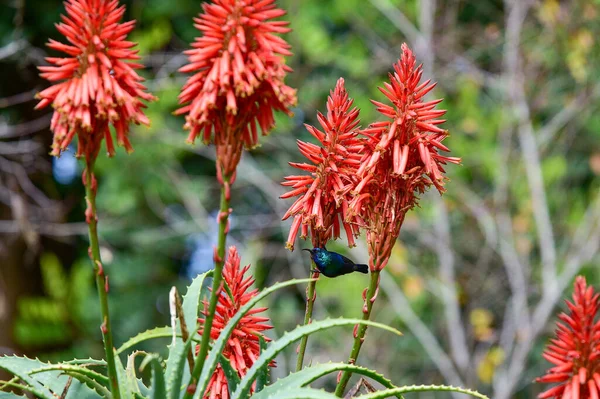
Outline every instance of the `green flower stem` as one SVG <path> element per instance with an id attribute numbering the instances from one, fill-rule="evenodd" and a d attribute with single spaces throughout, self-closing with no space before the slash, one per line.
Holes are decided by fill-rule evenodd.
<path id="1" fill-rule="evenodd" d="M 224 264 L 225 252 L 230 200 L 228 194 L 227 186 L 229 186 L 230 176 L 223 176 L 223 183 L 221 187 L 220 212 L 219 215 L 219 230 L 217 251 L 217 255 L 215 259 L 215 267 L 213 275 L 213 282 L 208 311 L 206 317 L 203 327 L 203 331 L 210 332 L 212 327 L 222 280 L 223 282 L 222 272 Z M 200 348 L 193 369 L 191 378 L 183 398 L 188 399 L 192 398 L 195 392 L 196 386 L 208 353 L 210 338 L 210 333 L 202 334 Z"/>
<path id="2" fill-rule="evenodd" d="M 309 282 L 307 289 L 307 299 L 304 322 L 303 325 L 310 324 L 312 317 L 314 302 L 316 298 L 316 280 L 312 280 L 314 281 Z M 301 342 L 299 348 L 296 367 L 296 371 L 302 370 L 303 366 L 303 362 L 306 350 L 307 343 L 308 339 L 308 335 L 301 338 Z M 311 278 L 317 279 L 319 277 L 319 273 L 313 272 Z M 312 269 L 315 270 L 317 266 L 311 261 Z"/>
<path id="3" fill-rule="evenodd" d="M 365 306 L 363 309 L 363 313 L 362 320 L 370 320 L 371 311 L 376 298 L 379 286 L 379 281 L 380 271 L 371 271 L 370 276 L 370 282 L 365 299 Z M 355 364 L 365 337 L 367 329 L 367 325 L 363 324 L 358 326 L 356 332 L 353 346 L 350 355 L 348 363 L 351 364 Z M 337 385 L 335 393 L 338 397 L 342 397 L 349 380 L 353 372 L 346 370 L 343 373 Z"/>
<path id="4" fill-rule="evenodd" d="M 101 262 L 97 228 L 96 190 L 93 172 L 95 160 L 89 158 L 86 162 L 86 174 L 85 178 L 86 182 L 85 186 L 87 206 L 86 214 L 86 218 L 88 222 L 90 245 L 90 253 L 93 263 L 99 300 L 101 305 L 102 321 L 101 327 L 108 371 L 108 377 L 110 381 L 110 390 L 114 399 L 121 399 L 117 377 L 111 325 L 109 312 L 108 297 L 109 284 L 108 283 L 108 278 Z"/>

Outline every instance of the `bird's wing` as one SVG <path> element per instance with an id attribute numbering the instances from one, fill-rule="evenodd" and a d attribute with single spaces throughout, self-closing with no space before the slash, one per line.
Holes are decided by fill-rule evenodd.
<path id="1" fill-rule="evenodd" d="M 342 259 L 343 259 L 344 263 L 344 264 L 349 265 L 354 265 L 355 263 L 355 262 L 348 258 L 340 254 L 339 254 Z"/>

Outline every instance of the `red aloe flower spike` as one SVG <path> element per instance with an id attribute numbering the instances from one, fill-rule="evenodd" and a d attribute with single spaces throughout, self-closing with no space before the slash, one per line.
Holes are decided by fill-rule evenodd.
<path id="1" fill-rule="evenodd" d="M 460 163 L 460 158 L 441 156 L 437 150 L 450 151 L 442 142 L 448 136 L 448 132 L 437 127 L 445 120 L 438 119 L 446 111 L 433 109 L 441 100 L 423 102 L 423 96 L 436 86 L 428 80 L 420 84 L 423 70 L 421 65 L 417 66 L 414 55 L 407 45 L 403 43 L 401 59 L 394 65 L 394 73 L 389 75 L 391 83 L 385 83 L 380 90 L 392 104 L 372 101 L 379 112 L 389 120 L 372 124 L 360 133 L 366 137 L 364 142 L 365 148 L 356 173 L 358 178 L 354 184 L 348 183 L 353 196 L 347 217 L 359 217 L 367 230 L 367 240 L 371 261 L 371 270 L 381 270 L 386 264 L 399 233 L 406 213 L 417 204 L 419 194 L 423 193 L 433 184 L 440 193 L 444 193 L 444 167 L 445 163 Z"/>
<path id="2" fill-rule="evenodd" d="M 98 153 L 102 139 L 106 137 L 106 145 L 109 156 L 114 155 L 114 147 L 109 127 L 111 123 L 115 130 L 118 144 L 125 147 L 129 153 L 133 150 L 128 138 L 130 123 L 149 125 L 149 120 L 142 111 L 145 106 L 141 100 L 152 101 L 157 99 L 147 92 L 142 83 L 143 79 L 134 71 L 144 66 L 126 61 L 139 59 L 137 51 L 132 49 L 136 44 L 125 40 L 127 34 L 133 30 L 135 21 L 120 23 L 126 8 L 118 5 L 118 0 L 68 0 L 65 4 L 67 15 L 62 17 L 62 22 L 56 25 L 58 31 L 66 37 L 70 44 L 64 44 L 51 39 L 48 44 L 49 48 L 68 54 L 65 58 L 49 57 L 45 60 L 54 66 L 40 66 L 41 77 L 56 83 L 38 94 L 39 102 L 35 109 L 41 109 L 51 104 L 55 110 L 51 122 L 51 129 L 54 134 L 51 154 L 58 155 L 68 147 L 76 133 L 79 137 L 79 146 L 77 154 L 93 160 Z"/>
<path id="3" fill-rule="evenodd" d="M 547 371 L 545 375 L 536 379 L 537 382 L 548 383 L 560 383 L 537 396 L 542 399 L 549 398 L 582 399 L 598 399 L 600 395 L 600 320 L 596 320 L 600 301 L 600 293 L 595 293 L 592 286 L 587 286 L 585 278 L 579 275 L 574 282 L 573 302 L 565 301 L 569 309 L 569 314 L 561 313 L 558 318 L 563 322 L 557 322 L 556 338 L 551 340 L 543 356 L 554 366 Z"/>
<path id="4" fill-rule="evenodd" d="M 286 245 L 288 249 L 293 250 L 294 242 L 300 228 L 302 228 L 302 238 L 306 237 L 310 229 L 313 247 L 322 247 L 331 239 L 337 239 L 340 235 L 340 225 L 344 226 L 349 246 L 354 246 L 354 236 L 358 235 L 357 219 L 346 215 L 350 197 L 346 186 L 353 181 L 356 169 L 360 162 L 362 145 L 358 138 L 359 110 L 352 107 L 353 101 L 345 90 L 344 80 L 340 77 L 334 90 L 330 92 L 327 103 L 327 116 L 318 112 L 317 117 L 323 131 L 306 124 L 307 131 L 320 142 L 320 146 L 298 140 L 299 151 L 314 165 L 290 163 L 293 167 L 310 172 L 310 175 L 287 176 L 282 185 L 292 187 L 292 191 L 280 196 L 284 198 L 299 196 L 282 219 L 294 218 Z"/>
<path id="5" fill-rule="evenodd" d="M 258 294 L 258 289 L 249 290 L 255 280 L 250 276 L 246 277 L 246 272 L 250 269 L 250 264 L 240 269 L 240 258 L 236 247 L 230 246 L 223 271 L 224 282 L 229 288 L 231 296 L 222 289 L 219 294 L 218 302 L 210 335 L 211 339 L 217 339 L 225 326 L 245 304 Z M 231 365 L 238 373 L 240 377 L 244 376 L 258 358 L 260 354 L 260 340 L 261 335 L 267 342 L 271 339 L 263 336 L 262 332 L 273 327 L 266 324 L 271 319 L 255 315 L 268 309 L 264 307 L 251 310 L 240 320 L 234 329 L 222 353 L 230 361 Z M 226 377 L 220 365 L 218 365 L 209 382 L 204 398 L 209 399 L 229 399 L 229 394 Z M 203 301 L 204 309 L 202 313 L 206 317 L 208 309 L 208 301 Z M 204 329 L 200 328 L 199 333 L 203 335 Z M 204 324 L 204 318 L 200 318 L 199 322 Z M 274 367 L 275 363 L 271 362 L 270 366 Z"/>
<path id="6" fill-rule="evenodd" d="M 184 105 L 175 114 L 186 114 L 185 128 L 190 130 L 188 141 L 193 143 L 199 135 L 205 143 L 227 143 L 242 142 L 248 149 L 258 145 L 257 124 L 261 129 L 263 135 L 267 135 L 274 124 L 273 109 L 292 115 L 289 108 L 296 104 L 296 91 L 284 84 L 284 78 L 291 70 L 284 62 L 282 57 L 291 55 L 288 44 L 276 34 L 289 33 L 288 22 L 272 20 L 285 15 L 284 11 L 276 8 L 275 0 L 214 0 L 203 5 L 204 12 L 194 19 L 196 28 L 204 34 L 195 40 L 191 49 L 185 52 L 189 57 L 189 64 L 181 68 L 180 72 L 195 73 L 188 80 L 179 96 L 180 104 Z"/>

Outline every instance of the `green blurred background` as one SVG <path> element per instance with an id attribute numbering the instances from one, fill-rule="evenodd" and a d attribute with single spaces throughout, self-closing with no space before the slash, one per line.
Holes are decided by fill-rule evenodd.
<path id="1" fill-rule="evenodd" d="M 295 54 L 287 60 L 294 70 L 286 82 L 298 90 L 299 104 L 292 119 L 278 115 L 276 128 L 258 149 L 244 155 L 232 193 L 233 219 L 228 243 L 239 246 L 243 264 L 251 263 L 259 287 L 308 274 L 308 258 L 298 251 L 290 253 L 283 248 L 290 224 L 279 220 L 291 202 L 280 200 L 282 177 L 293 172 L 286 162 L 302 160 L 294 140 L 312 140 L 302 123 L 316 124 L 316 111 L 324 109 L 327 94 L 341 75 L 360 109 L 363 126 L 378 118 L 369 99 L 383 100 L 376 87 L 384 82 L 405 40 L 425 65 L 425 75 L 439 82 L 431 98 L 444 96 L 452 154 L 463 158 L 463 166 L 447 168 L 451 181 L 443 198 L 432 192 L 422 198 L 419 209 L 409 213 L 385 275 L 373 319 L 401 329 L 406 334 L 399 340 L 382 331 L 371 330 L 358 362 L 381 371 L 398 384 L 449 383 L 476 388 L 495 398 L 531 398 L 543 389 L 530 382 L 549 366 L 540 355 L 576 273 L 583 274 L 600 289 L 598 254 L 600 239 L 600 160 L 599 1 L 517 0 L 279 0 L 277 5 L 287 10 L 293 32 L 286 36 Z M 56 160 L 48 155 L 51 135 L 48 129 L 50 110 L 35 112 L 33 94 L 47 86 L 35 71 L 49 51 L 43 46 L 49 38 L 63 40 L 53 26 L 64 9 L 59 0 L 3 0 L 0 11 L 0 353 L 17 353 L 53 360 L 75 357 L 102 357 L 98 308 L 87 249 L 86 226 L 83 219 L 82 166 L 69 151 Z M 187 60 L 182 54 L 197 34 L 191 19 L 201 11 L 201 0 L 129 0 L 126 18 L 139 21 L 130 39 L 139 43 L 149 89 L 161 99 L 147 109 L 153 127 L 134 129 L 132 140 L 135 152 L 129 156 L 121 149 L 113 160 L 101 155 L 97 163 L 101 252 L 111 280 L 111 308 L 117 345 L 144 329 L 168 324 L 168 291 L 173 284 L 183 289 L 194 275 L 211 268 L 218 206 L 213 147 L 186 145 L 182 118 L 173 117 L 178 93 L 186 77 L 176 72 Z M 362 274 L 319 280 L 315 318 L 361 315 L 361 292 L 368 282 Z M 274 294 L 267 303 L 275 337 L 301 323 L 305 306 L 303 286 Z M 307 356 L 313 363 L 345 359 L 352 343 L 352 331 L 336 331 L 311 337 Z M 362 241 L 351 251 L 340 241 L 329 247 L 366 263 L 367 255 Z M 295 362 L 294 350 L 280 357 L 273 378 L 289 373 Z M 148 343 L 146 350 L 161 350 L 167 342 Z M 423 398 L 448 397 L 422 394 Z"/>

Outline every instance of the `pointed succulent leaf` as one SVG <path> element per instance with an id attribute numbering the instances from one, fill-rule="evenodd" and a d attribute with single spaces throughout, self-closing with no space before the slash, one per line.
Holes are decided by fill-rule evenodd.
<path id="1" fill-rule="evenodd" d="M 340 399 L 335 395 L 326 391 L 310 388 L 292 388 L 285 391 L 278 392 L 276 396 L 268 396 L 269 399 Z"/>
<path id="2" fill-rule="evenodd" d="M 185 344 L 177 347 L 177 351 L 170 352 L 169 358 L 167 363 L 166 376 L 167 390 L 168 398 L 173 399 L 179 399 L 180 393 L 184 387 L 181 382 L 185 379 L 189 379 L 191 374 L 187 362 L 187 353 L 192 349 L 192 344 L 196 340 L 193 338 L 197 335 L 196 331 L 188 340 Z M 168 368 L 170 364 L 172 368 Z"/>
<path id="3" fill-rule="evenodd" d="M 163 368 L 162 364 L 162 360 L 160 356 L 156 354 L 150 354 L 145 357 L 140 367 L 141 371 L 148 365 L 150 365 L 152 369 L 152 376 L 150 390 L 150 399 L 163 399 L 167 397 L 167 393 Z"/>
<path id="4" fill-rule="evenodd" d="M 54 365 L 42 362 L 36 359 L 31 359 L 24 357 L 10 356 L 0 357 L 0 368 L 8 372 L 21 379 L 24 383 L 30 387 L 29 391 L 43 399 L 54 399 L 53 392 L 63 392 L 70 377 L 64 373 L 65 369 L 73 367 L 79 367 L 86 372 L 93 372 L 86 368 L 79 366 L 75 366 L 77 362 L 86 363 L 94 363 L 102 365 L 91 359 L 85 360 L 76 360 L 72 361 L 67 364 Z M 68 391 L 67 398 L 71 399 L 76 398 L 87 399 L 98 398 L 98 394 L 85 385 L 75 381 L 71 385 Z M 77 392 L 77 396 L 73 396 L 73 392 Z"/>
<path id="5" fill-rule="evenodd" d="M 277 397 L 278 393 L 294 388 L 299 388 L 304 387 L 318 379 L 331 373 L 338 371 L 347 370 L 353 373 L 362 375 L 372 379 L 387 388 L 396 388 L 388 379 L 374 371 L 366 368 L 344 363 L 326 363 L 307 367 L 300 371 L 289 375 L 264 388 L 261 392 L 253 394 L 252 399 L 263 399 Z"/>
<path id="6" fill-rule="evenodd" d="M 115 362 L 117 378 L 121 393 L 124 398 L 129 398 L 133 397 L 133 391 L 127 375 L 127 372 L 121 360 L 115 351 Z"/>
<path id="7" fill-rule="evenodd" d="M 387 398 L 394 395 L 417 392 L 451 392 L 465 394 L 480 399 L 489 399 L 488 397 L 476 391 L 468 389 L 457 387 L 441 385 L 414 385 L 410 386 L 406 386 L 383 390 L 359 396 L 357 399 L 380 399 Z"/>
<path id="8" fill-rule="evenodd" d="M 185 342 L 180 338 L 175 339 L 169 347 L 165 376 L 166 380 L 168 397 L 172 399 L 178 399 L 181 390 L 182 380 L 188 381 L 190 378 L 190 372 L 185 363 L 188 351 L 192 348 L 192 338 L 197 337 L 195 333 L 197 330 L 197 318 L 202 288 L 206 278 L 212 276 L 212 270 L 197 276 L 191 283 L 183 297 L 183 301 L 182 306 L 184 315 L 191 339 Z M 171 330 L 171 334 L 181 338 L 181 329 L 178 318 L 176 318 L 175 325 L 175 331 Z"/>
<path id="9" fill-rule="evenodd" d="M 296 284 L 307 283 L 314 279 L 304 279 L 294 280 L 296 279 L 276 284 L 262 291 L 243 306 L 229 321 L 220 333 L 218 339 L 214 342 L 211 350 L 205 362 L 197 384 L 194 399 L 199 399 L 207 387 L 209 380 L 215 369 L 218 361 L 219 356 L 222 352 L 229 337 L 238 323 L 247 312 L 261 300 L 273 292 L 279 289 Z"/>
<path id="10" fill-rule="evenodd" d="M 183 297 L 182 304 L 184 318 L 189 331 L 193 330 L 197 324 L 198 314 L 203 286 L 205 279 L 212 276 L 213 271 L 212 270 L 196 277 L 188 288 L 186 293 Z"/>
<path id="11" fill-rule="evenodd" d="M 261 392 L 264 387 L 267 383 L 268 376 L 269 370 L 269 364 L 267 361 L 259 371 L 257 375 L 255 392 Z M 260 351 L 260 355 L 266 350 L 267 344 L 263 336 L 259 336 Z M 232 391 L 236 391 L 233 388 Z"/>
<path id="12" fill-rule="evenodd" d="M 27 399 L 27 397 L 22 395 L 18 395 L 14 393 L 0 391 L 0 399 Z"/>
<path id="13" fill-rule="evenodd" d="M 221 354 L 220 353 L 219 360 L 222 368 L 227 379 L 228 385 L 230 392 L 233 392 L 236 388 L 240 381 L 240 378 L 238 373 L 231 365 L 228 359 Z"/>
<path id="14" fill-rule="evenodd" d="M 168 326 L 158 327 L 143 332 L 138 334 L 131 338 L 120 346 L 116 351 L 117 355 L 121 354 L 127 350 L 142 342 L 152 339 L 163 338 L 172 338 L 173 334 L 172 328 Z M 176 334 L 177 337 L 181 337 L 181 334 Z"/>
<path id="15" fill-rule="evenodd" d="M 355 319 L 329 319 L 312 323 L 298 327 L 292 331 L 285 334 L 279 339 L 271 343 L 267 349 L 261 355 L 246 374 L 240 383 L 237 389 L 232 396 L 232 399 L 238 399 L 245 398 L 248 394 L 251 386 L 259 371 L 265 364 L 269 362 L 286 347 L 295 341 L 316 332 L 328 329 L 333 327 L 360 324 L 376 327 L 401 335 L 399 331 L 393 328 L 383 324 L 365 320 Z"/>

